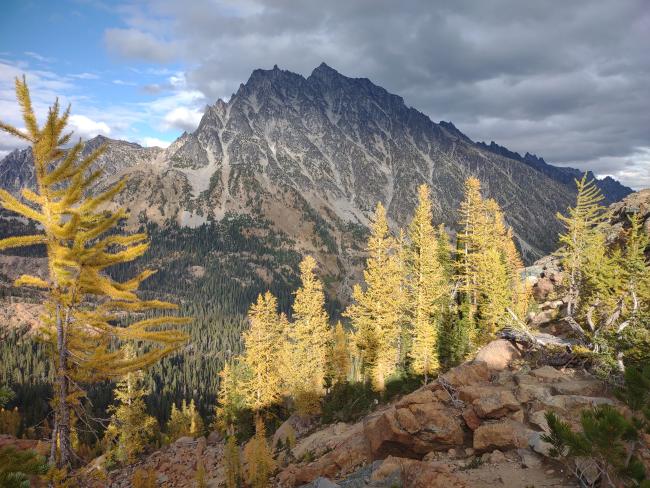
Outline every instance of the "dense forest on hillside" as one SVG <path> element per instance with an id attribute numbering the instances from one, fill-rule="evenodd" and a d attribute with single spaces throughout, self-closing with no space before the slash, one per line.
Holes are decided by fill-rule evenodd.
<path id="1" fill-rule="evenodd" d="M 267 222 L 248 216 L 228 216 L 217 223 L 205 224 L 197 228 L 182 228 L 173 223 L 163 226 L 151 224 L 146 227 L 151 241 L 151 248 L 139 261 L 114 268 L 111 272 L 117 279 L 130 276 L 147 267 L 153 267 L 159 271 L 143 283 L 143 290 L 148 296 L 181 302 L 182 313 L 194 319 L 187 327 L 190 338 L 188 346 L 149 369 L 147 380 L 151 390 L 147 403 L 152 413 L 162 422 L 167 421 L 172 403 L 194 398 L 203 415 L 211 415 L 218 387 L 219 377 L 225 358 L 241 353 L 241 333 L 246 325 L 246 311 L 259 293 L 269 290 L 277 297 L 281 310 L 289 312 L 293 293 L 297 287 L 297 269 L 301 256 L 291 249 L 291 243 L 270 228 Z M 16 396 L 9 406 L 20 405 L 23 412 L 23 427 L 41 422 L 48 410 L 47 401 L 50 391 L 47 385 L 51 379 L 43 344 L 34 341 L 25 329 L 8 332 L 3 331 L 4 339 L 0 344 L 0 355 L 5 359 L 0 367 L 0 383 L 7 384 L 16 391 Z M 112 402 L 111 385 L 97 385 L 89 390 L 97 411 L 103 411 Z M 18 233 L 25 234 L 31 229 L 13 225 L 4 229 L 0 238 Z M 24 300 L 30 292 L 10 286 L 2 292 Z M 30 250 L 20 249 L 22 255 L 42 256 L 43 250 L 36 247 Z M 329 309 L 334 313 L 340 305 L 334 301 Z"/>

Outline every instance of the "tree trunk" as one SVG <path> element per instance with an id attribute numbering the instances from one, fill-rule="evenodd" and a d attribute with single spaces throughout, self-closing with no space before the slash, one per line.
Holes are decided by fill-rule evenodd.
<path id="1" fill-rule="evenodd" d="M 57 345 L 59 361 L 59 365 L 57 373 L 57 393 L 58 401 L 56 413 L 56 423 L 59 441 L 60 457 L 57 466 L 60 468 L 70 466 L 72 459 L 71 437 L 70 414 L 70 410 L 68 402 L 69 390 L 67 360 L 68 356 L 67 345 L 65 334 L 65 325 L 62 319 L 60 306 L 57 306 L 56 316 L 57 332 Z"/>
<path id="2" fill-rule="evenodd" d="M 58 415 L 55 410 L 55 415 L 54 424 L 51 435 L 51 444 L 50 449 L 49 464 L 53 466 L 56 462 L 57 438 L 58 432 L 57 427 L 57 423 L 56 419 Z"/>

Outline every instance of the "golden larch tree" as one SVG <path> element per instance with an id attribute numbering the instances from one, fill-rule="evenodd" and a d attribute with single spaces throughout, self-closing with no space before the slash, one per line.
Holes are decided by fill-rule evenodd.
<path id="1" fill-rule="evenodd" d="M 290 395 L 295 399 L 299 412 L 305 414 L 314 413 L 318 410 L 320 397 L 324 392 L 324 382 L 326 370 L 327 346 L 330 335 L 329 318 L 325 308 L 325 297 L 322 284 L 315 274 L 316 262 L 312 256 L 306 256 L 300 264 L 301 280 L 301 286 L 296 292 L 293 307 L 293 320 L 287 328 L 288 354 L 287 360 L 291 363 L 293 374 L 283 379 L 287 382 Z"/>
<path id="2" fill-rule="evenodd" d="M 438 259 L 437 240 L 432 221 L 432 206 L 430 198 L 430 188 L 426 185 L 421 185 L 418 189 L 418 204 L 408 230 L 409 243 L 406 257 L 408 280 L 407 290 L 408 306 L 412 323 L 412 343 L 409 354 L 412 360 L 411 366 L 416 373 L 425 376 L 425 381 L 439 369 L 438 348 L 438 329 L 444 298 L 448 293 L 448 284 L 445 277 L 445 272 Z"/>
<path id="3" fill-rule="evenodd" d="M 331 332 L 331 336 L 328 347 L 327 375 L 332 385 L 347 382 L 350 372 L 351 365 L 348 336 L 341 322 L 339 320 Z"/>
<path id="4" fill-rule="evenodd" d="M 105 439 L 108 443 L 107 449 L 120 462 L 133 463 L 152 440 L 158 429 L 158 424 L 155 418 L 147 414 L 146 406 L 144 398 L 147 394 L 146 389 L 142 387 L 142 381 L 143 375 L 141 371 L 129 372 L 118 381 L 114 390 L 114 394 L 117 405 L 112 406 L 108 409 L 112 414 L 110 423 L 105 432 Z M 131 359 L 135 357 L 136 353 L 132 344 L 127 344 L 124 348 L 125 357 Z"/>
<path id="5" fill-rule="evenodd" d="M 54 400 L 55 421 L 52 438 L 51 461 L 57 461 L 58 467 L 68 467 L 72 461 L 71 428 L 71 409 L 77 409 L 77 415 L 81 416 L 82 384 L 120 377 L 132 371 L 143 369 L 177 349 L 187 339 L 184 334 L 167 326 L 187 323 L 188 319 L 167 315 L 137 320 L 123 327 L 125 315 L 159 309 L 177 309 L 174 304 L 153 300 L 141 300 L 136 293 L 140 284 L 155 271 L 147 270 L 124 282 L 113 280 L 105 271 L 111 266 L 130 262 L 141 256 L 148 248 L 147 236 L 142 233 L 127 235 L 119 234 L 116 227 L 126 216 L 125 210 L 110 211 L 106 205 L 125 187 L 124 179 L 98 194 L 92 193 L 102 171 L 90 169 L 105 150 L 102 146 L 83 158 L 82 153 L 84 144 L 80 141 L 66 149 L 73 133 L 65 132 L 70 113 L 70 108 L 61 114 L 58 101 L 50 108 L 44 125 L 39 128 L 25 80 L 16 79 L 16 92 L 23 116 L 25 132 L 0 122 L 0 129 L 31 144 L 36 188 L 22 190 L 21 199 L 0 188 L 0 205 L 40 225 L 42 233 L 0 240 L 0 250 L 33 245 L 44 245 L 47 254 L 48 274 L 46 278 L 24 275 L 15 284 L 36 287 L 46 292 L 43 334 L 51 347 L 55 373 Z M 122 350 L 114 348 L 114 342 L 143 341 L 151 345 L 148 351 L 132 358 L 126 358 Z"/>
<path id="6" fill-rule="evenodd" d="M 251 440 L 247 443 L 244 449 L 244 455 L 246 463 L 246 483 L 252 488 L 266 488 L 269 484 L 269 479 L 275 468 L 275 462 L 273 458 L 271 449 L 266 438 L 266 429 L 262 418 L 258 415 L 255 421 L 255 434 Z"/>
<path id="7" fill-rule="evenodd" d="M 384 390 L 386 378 L 395 372 L 399 361 L 399 341 L 404 312 L 405 296 L 402 280 L 403 276 L 395 238 L 390 235 L 385 208 L 378 202 L 371 226 L 371 234 L 367 246 L 368 256 L 364 272 L 365 290 L 358 284 L 353 289 L 353 302 L 346 310 L 344 315 L 350 318 L 355 331 L 355 342 L 361 356 L 365 373 L 372 381 L 376 390 Z"/>
<path id="8" fill-rule="evenodd" d="M 481 194 L 481 184 L 478 178 L 470 177 L 465 182 L 464 196 L 459 209 L 460 218 L 459 223 L 460 230 L 457 236 L 458 244 L 457 267 L 458 278 L 461 285 L 461 290 L 467 297 L 473 309 L 477 303 L 477 268 L 476 257 L 479 245 L 478 243 L 482 217 L 484 210 L 484 203 Z"/>
<path id="9" fill-rule="evenodd" d="M 589 179 L 586 172 L 580 180 L 576 180 L 577 192 L 576 205 L 567 211 L 567 215 L 557 214 L 558 218 L 565 230 L 559 237 L 561 247 L 557 253 L 560 258 L 566 277 L 565 281 L 568 291 L 567 314 L 572 317 L 580 303 L 581 293 L 585 276 L 585 268 L 589 263 L 589 259 L 592 254 L 603 252 L 602 244 L 599 240 L 599 227 L 607 218 L 606 208 L 601 204 L 604 198 L 594 181 Z"/>
<path id="10" fill-rule="evenodd" d="M 244 343 L 244 353 L 241 359 L 247 370 L 247 380 L 243 386 L 243 390 L 249 407 L 256 411 L 265 409 L 276 403 L 281 399 L 282 385 L 282 379 L 280 375 L 281 347 L 281 340 L 283 336 L 282 323 L 277 312 L 277 300 L 268 290 L 264 295 L 260 294 L 256 302 L 250 308 L 248 315 L 250 327 L 243 335 Z"/>

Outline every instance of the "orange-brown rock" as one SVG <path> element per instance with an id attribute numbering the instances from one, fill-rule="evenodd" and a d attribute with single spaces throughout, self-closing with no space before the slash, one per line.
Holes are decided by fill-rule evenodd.
<path id="1" fill-rule="evenodd" d="M 452 387 L 457 389 L 466 386 L 474 385 L 488 382 L 490 377 L 490 372 L 486 362 L 473 362 L 471 363 L 465 363 L 450 370 L 441 376 L 441 380 L 448 384 Z"/>
<path id="2" fill-rule="evenodd" d="M 435 448 L 447 448 L 462 444 L 463 440 L 463 433 L 458 412 L 439 402 L 413 403 L 407 407 L 388 409 L 380 415 L 371 418 L 365 423 L 364 432 L 368 440 L 373 459 L 381 459 L 391 454 L 397 454 L 410 457 L 419 457 Z"/>
<path id="3" fill-rule="evenodd" d="M 390 456 L 388 456 L 373 474 L 371 480 L 374 482 L 380 482 L 393 477 L 400 479 L 405 487 L 414 488 L 466 488 L 469 486 L 456 475 L 451 472 L 448 467 L 442 464 L 435 464 L 412 459 Z"/>
<path id="4" fill-rule="evenodd" d="M 473 447 L 478 451 L 484 451 L 494 449 L 505 449 L 522 448 L 528 446 L 528 433 L 523 423 L 508 419 L 502 421 L 490 423 L 485 423 L 480 426 L 474 431 L 473 442 Z"/>
<path id="5" fill-rule="evenodd" d="M 506 369 L 514 361 L 521 358 L 521 355 L 519 351 L 513 344 L 506 340 L 502 339 L 498 339 L 489 343 L 479 350 L 474 361 L 481 362 L 485 362 L 489 369 L 499 371 Z"/>
<path id="6" fill-rule="evenodd" d="M 473 405 L 475 413 L 481 418 L 491 418 L 495 419 L 503 417 L 512 412 L 520 410 L 521 406 L 510 389 L 498 386 L 468 386 L 460 389 L 458 395 L 460 399 Z"/>

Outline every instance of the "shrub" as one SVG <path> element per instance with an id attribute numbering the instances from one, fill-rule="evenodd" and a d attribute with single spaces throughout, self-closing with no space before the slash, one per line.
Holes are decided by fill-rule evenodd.
<path id="1" fill-rule="evenodd" d="M 328 423 L 339 421 L 344 422 L 348 422 L 356 420 L 371 411 L 374 405 L 379 399 L 379 394 L 375 392 L 369 382 L 364 383 L 360 382 L 342 382 L 334 385 L 330 392 L 324 397 L 322 411 L 322 416 L 323 422 Z"/>

